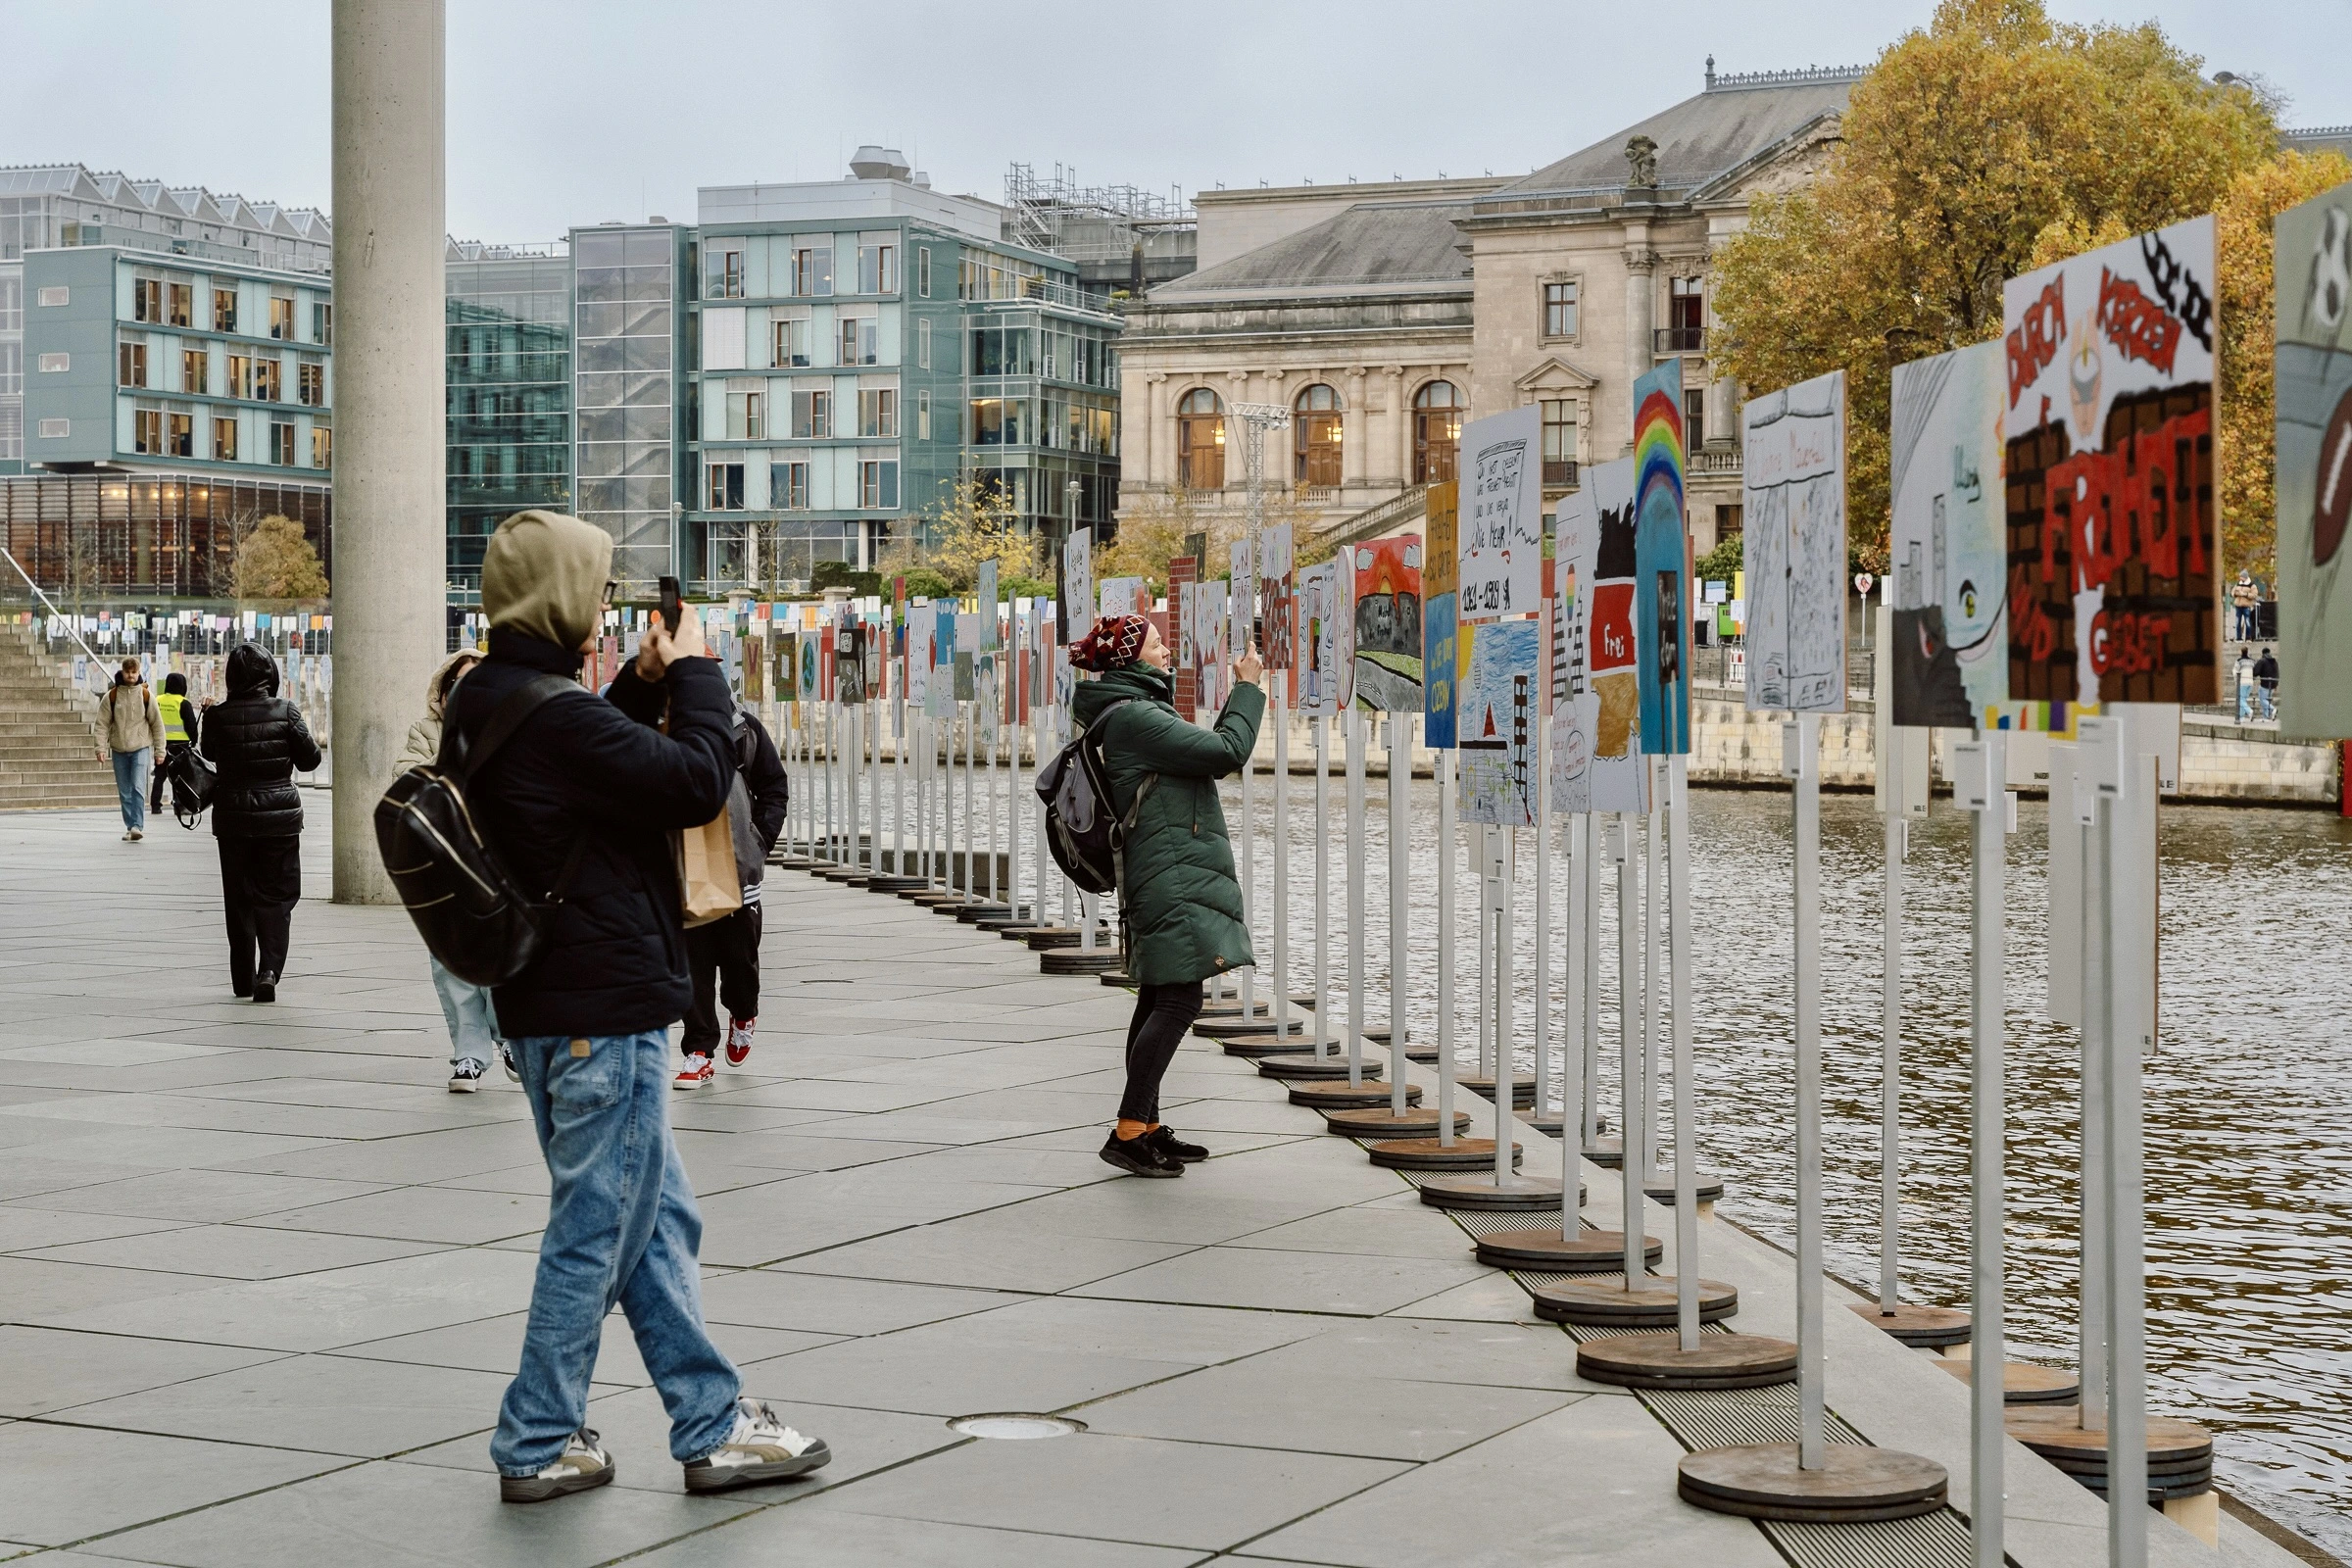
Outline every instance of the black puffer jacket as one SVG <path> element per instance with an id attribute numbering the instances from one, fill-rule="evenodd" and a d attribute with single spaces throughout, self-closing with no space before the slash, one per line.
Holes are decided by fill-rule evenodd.
<path id="1" fill-rule="evenodd" d="M 201 752 L 219 773 L 212 810 L 214 834 L 220 838 L 272 838 L 299 835 L 304 823 L 303 806 L 291 776 L 294 770 L 317 769 L 321 754 L 294 704 L 277 698 L 278 672 L 267 651 L 247 643 L 232 650 L 226 663 L 227 700 L 207 710 L 201 725 Z"/>
<path id="2" fill-rule="evenodd" d="M 602 699 L 585 690 L 563 693 L 539 708 L 468 784 L 466 797 L 484 835 L 521 885 L 536 896 L 555 890 L 576 843 L 580 853 L 559 906 L 551 911 L 548 949 L 520 977 L 493 992 L 502 1035 L 512 1038 L 556 1035 L 619 1035 L 663 1028 L 684 1016 L 694 996 L 683 938 L 679 873 L 670 831 L 710 821 L 724 809 L 736 768 L 731 698 L 718 664 L 704 658 L 675 662 L 659 685 L 645 683 L 628 666 Z M 454 760 L 503 700 L 536 673 L 576 674 L 581 656 L 527 633 L 494 626 L 485 661 L 455 689 L 447 707 L 443 753 Z M 666 704 L 668 734 L 658 728 Z"/>

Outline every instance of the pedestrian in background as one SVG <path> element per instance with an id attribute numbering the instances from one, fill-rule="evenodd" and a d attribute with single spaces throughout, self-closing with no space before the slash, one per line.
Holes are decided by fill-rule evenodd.
<path id="1" fill-rule="evenodd" d="M 2257 586 L 2249 571 L 2243 569 L 2230 588 L 2230 600 L 2233 621 L 2233 637 L 2237 640 L 2250 642 L 2256 635 L 2256 607 L 2259 596 Z"/>
<path id="2" fill-rule="evenodd" d="M 174 671 L 165 676 L 163 693 L 155 699 L 162 718 L 165 752 L 154 768 L 147 808 L 150 814 L 161 813 L 168 785 L 180 757 L 192 748 L 199 732 L 199 713 L 188 694 L 185 674 Z"/>
<path id="3" fill-rule="evenodd" d="M 656 625 L 602 698 L 575 685 L 612 590 L 612 535 L 573 517 L 530 510 L 506 519 L 483 554 L 480 602 L 491 627 L 485 661 L 456 688 L 445 711 L 455 754 L 511 702 L 530 703 L 536 676 L 570 684 L 539 700 L 466 786 L 469 808 L 519 885 L 546 901 L 543 950 L 514 980 L 494 989 L 497 1019 L 517 1062 L 552 1183 L 519 1368 L 507 1392 L 490 1448 L 505 1502 L 536 1502 L 611 1483 L 614 1460 L 585 1420 L 604 1321 L 618 1303 L 670 1420 L 670 1449 L 692 1494 L 798 1477 L 829 1462 L 829 1446 L 787 1426 L 764 1401 L 744 1396 L 740 1373 L 709 1338 L 700 1303 L 700 1213 L 666 1117 L 670 1027 L 690 1005 L 676 832 L 710 822 L 725 808 L 736 770 L 727 684 L 688 609 L 674 631 Z"/>
<path id="4" fill-rule="evenodd" d="M 119 794 L 124 840 L 134 842 L 143 838 L 150 768 L 167 744 L 164 723 L 156 699 L 143 678 L 139 659 L 127 657 L 101 701 L 102 718 Z"/>
<path id="5" fill-rule="evenodd" d="M 2241 647 L 2232 668 L 2237 722 L 2244 723 L 2252 716 L 2255 684 L 2254 662 L 2250 650 Z"/>
<path id="6" fill-rule="evenodd" d="M 428 965 L 450 1036 L 452 1054 L 448 1088 L 451 1093 L 476 1093 L 494 1053 L 505 1062 L 509 1077 L 520 1081 L 498 1032 L 490 991 L 456 976 L 428 952 Z M 452 690 L 482 659 L 477 650 L 467 647 L 448 657 L 428 678 L 424 712 L 410 728 L 397 769 L 433 765 L 440 757 L 446 704 Z"/>
<path id="7" fill-rule="evenodd" d="M 1125 969 L 1140 985 L 1127 1038 L 1126 1084 L 1114 1126 L 1100 1153 L 1103 1160 L 1138 1177 L 1180 1176 L 1184 1164 L 1207 1158 L 1206 1148 L 1182 1141 L 1159 1119 L 1158 1088 L 1182 1039 L 1202 1008 L 1204 978 L 1254 963 L 1216 780 L 1249 764 L 1264 710 L 1260 661 L 1253 651 L 1232 664 L 1234 686 L 1213 727 L 1204 731 L 1179 717 L 1173 705 L 1172 657 L 1156 627 L 1143 615 L 1104 616 L 1070 652 L 1072 664 L 1102 677 L 1075 686 L 1072 713 L 1102 757 L 1113 808 L 1122 822 L 1133 816 L 1121 853 L 1118 889 Z"/>
<path id="8" fill-rule="evenodd" d="M 2266 646 L 2252 667 L 2262 715 L 2265 720 L 2275 720 L 2277 716 L 2276 701 L 2280 669 L 2271 650 Z"/>
<path id="9" fill-rule="evenodd" d="M 768 732 L 748 709 L 738 705 L 732 724 L 738 775 L 727 806 L 738 853 L 743 906 L 725 916 L 686 930 L 685 936 L 695 994 L 681 1034 L 682 1064 L 672 1084 L 679 1091 L 714 1084 L 719 1036 L 716 1007 L 723 1002 L 729 1016 L 724 1048 L 729 1066 L 743 1066 L 752 1050 L 760 1003 L 760 947 L 763 922 L 761 897 L 765 859 L 778 838 L 789 805 L 789 780 Z"/>
<path id="10" fill-rule="evenodd" d="M 212 812 L 222 882 L 223 909 L 229 945 L 232 993 L 262 1004 L 273 1003 L 290 946 L 290 918 L 301 892 L 300 839 L 305 813 L 292 772 L 318 768 L 321 754 L 295 705 L 277 696 L 279 673 L 272 658 L 260 646 L 246 642 L 232 650 L 226 660 L 227 699 L 205 712 L 199 751 L 218 770 Z"/>

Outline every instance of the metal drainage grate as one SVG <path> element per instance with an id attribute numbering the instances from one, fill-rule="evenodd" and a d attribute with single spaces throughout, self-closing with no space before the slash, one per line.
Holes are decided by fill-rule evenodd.
<path id="1" fill-rule="evenodd" d="M 1967 1522 L 1949 1508 L 1906 1520 L 1833 1524 L 1758 1521 L 1759 1526 L 1791 1562 L 1807 1568 L 1970 1568 L 1976 1559 Z M 2014 1557 L 2003 1559 L 2014 1567 Z"/>
<path id="2" fill-rule="evenodd" d="M 1056 1415 L 1014 1412 L 989 1412 L 951 1418 L 946 1424 L 959 1434 L 982 1439 L 1019 1441 L 1054 1438 L 1087 1431 L 1085 1423 Z"/>

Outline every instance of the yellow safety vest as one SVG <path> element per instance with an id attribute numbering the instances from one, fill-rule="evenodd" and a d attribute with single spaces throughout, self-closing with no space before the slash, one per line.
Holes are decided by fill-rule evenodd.
<path id="1" fill-rule="evenodd" d="M 167 742 L 186 742 L 189 738 L 184 723 L 183 710 L 189 699 L 181 695 L 171 693 L 160 693 L 156 699 L 164 723 Z"/>

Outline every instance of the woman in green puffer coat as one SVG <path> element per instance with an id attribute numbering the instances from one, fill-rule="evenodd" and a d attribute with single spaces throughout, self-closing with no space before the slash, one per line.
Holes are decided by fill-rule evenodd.
<path id="1" fill-rule="evenodd" d="M 1116 812 L 1137 811 L 1123 851 L 1119 890 L 1126 969 L 1140 985 L 1126 1047 L 1127 1083 L 1115 1126 L 1101 1152 L 1103 1160 L 1138 1176 L 1174 1177 L 1208 1151 L 1181 1141 L 1159 1120 L 1158 1088 L 1178 1046 L 1202 1007 L 1205 977 L 1254 963 L 1216 780 L 1248 765 L 1264 709 L 1260 662 L 1253 651 L 1233 663 L 1234 690 L 1212 729 L 1199 729 L 1174 711 L 1170 653 L 1155 627 L 1142 615 L 1105 616 L 1071 651 L 1072 664 L 1102 677 L 1078 685 L 1072 698 L 1074 717 L 1102 752 Z"/>

